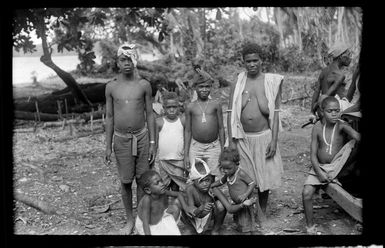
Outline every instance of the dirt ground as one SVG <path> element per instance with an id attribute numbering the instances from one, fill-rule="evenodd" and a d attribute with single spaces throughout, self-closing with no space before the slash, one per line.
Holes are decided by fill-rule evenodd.
<path id="1" fill-rule="evenodd" d="M 115 165 L 106 166 L 103 162 L 105 143 L 105 135 L 101 130 L 101 123 L 93 124 L 94 134 L 90 132 L 91 128 L 90 123 L 83 125 L 73 125 L 72 134 L 69 126 L 43 129 L 41 123 L 35 132 L 15 133 L 13 138 L 14 172 L 13 185 L 15 193 L 21 193 L 33 199 L 46 203 L 55 210 L 56 214 L 46 214 L 20 202 L 15 200 L 14 230 L 15 234 L 56 235 L 118 235 L 120 230 L 125 224 L 125 215 L 120 196 L 120 186 Z M 284 121 L 284 130 L 279 136 L 279 146 L 284 165 L 284 174 L 281 188 L 271 191 L 268 206 L 268 217 L 263 229 L 263 234 L 272 235 L 304 235 L 305 225 L 301 194 L 304 180 L 310 164 L 309 157 L 309 149 L 311 125 L 302 129 L 301 125 L 307 121 L 308 115 L 308 110 L 300 106 L 294 105 L 284 105 L 281 117 Z M 361 225 L 351 217 L 331 199 L 320 194 L 315 197 L 314 208 L 315 223 L 318 224 L 319 235 L 356 235 L 362 233 Z M 231 214 L 227 214 L 222 229 L 222 235 L 239 235 L 233 223 Z M 34 122 L 27 122 L 17 121 L 14 129 L 31 127 Z M 183 224 L 179 224 L 183 235 L 185 229 Z"/>

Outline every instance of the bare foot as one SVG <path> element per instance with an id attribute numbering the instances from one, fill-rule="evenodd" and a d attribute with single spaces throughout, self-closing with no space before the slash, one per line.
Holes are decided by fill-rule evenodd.
<path id="1" fill-rule="evenodd" d="M 315 224 L 310 227 L 306 227 L 306 230 L 307 234 L 314 235 L 318 234 L 317 233 L 316 225 Z"/>
<path id="2" fill-rule="evenodd" d="M 131 235 L 134 227 L 134 222 L 133 220 L 129 220 L 124 228 L 120 230 L 120 234 L 123 235 Z"/>

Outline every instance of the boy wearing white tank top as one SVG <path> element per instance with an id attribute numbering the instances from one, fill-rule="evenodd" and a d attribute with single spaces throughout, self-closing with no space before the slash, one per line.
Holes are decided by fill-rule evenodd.
<path id="1" fill-rule="evenodd" d="M 165 185 L 170 189 L 176 191 L 180 190 L 184 191 L 186 182 L 184 175 L 185 170 L 183 161 L 184 157 L 184 125 L 185 123 L 184 116 L 179 117 L 179 102 L 178 95 L 174 92 L 169 92 L 163 95 L 163 107 L 166 115 L 156 119 L 156 136 L 158 147 L 158 170 Z"/>

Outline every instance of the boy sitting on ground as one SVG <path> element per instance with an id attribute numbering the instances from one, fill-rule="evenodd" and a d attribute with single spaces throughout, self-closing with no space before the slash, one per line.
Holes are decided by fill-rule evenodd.
<path id="1" fill-rule="evenodd" d="M 346 163 L 352 150 L 355 146 L 355 142 L 360 140 L 360 134 L 346 123 L 339 121 L 340 106 L 339 102 L 335 97 L 329 96 L 323 100 L 321 105 L 322 119 L 322 123 L 319 122 L 315 124 L 312 131 L 310 152 L 312 166 L 307 179 L 304 184 L 303 195 L 303 202 L 307 228 L 307 232 L 314 235 L 316 232 L 315 224 L 313 222 L 313 211 L 312 198 L 316 189 L 333 182 L 339 183 L 336 179 L 337 176 Z"/>
<path id="2" fill-rule="evenodd" d="M 195 208 L 193 217 L 188 216 L 186 212 L 182 212 L 182 221 L 186 226 L 188 230 L 188 234 L 200 234 L 207 231 L 212 223 L 214 224 L 211 234 L 219 234 L 219 230 L 224 220 L 226 212 L 222 204 L 214 198 L 214 196 L 210 190 L 210 186 L 214 180 L 209 168 L 205 161 L 198 158 L 196 158 L 195 163 L 192 164 L 189 180 L 186 190 L 187 200 L 188 205 Z"/>
<path id="3" fill-rule="evenodd" d="M 141 185 L 145 193 L 138 205 L 138 213 L 136 219 L 135 226 L 136 230 L 139 235 L 181 235 L 177 223 L 179 220 L 181 211 L 180 210 L 182 204 L 185 215 L 192 216 L 192 209 L 187 206 L 180 192 L 168 191 L 159 174 L 153 170 L 148 170 L 142 174 L 141 181 Z M 170 200 L 168 196 L 179 198 Z"/>

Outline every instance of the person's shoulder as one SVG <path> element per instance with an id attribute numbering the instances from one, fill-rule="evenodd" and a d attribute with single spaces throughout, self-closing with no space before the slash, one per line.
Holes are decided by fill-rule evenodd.
<path id="1" fill-rule="evenodd" d="M 164 120 L 163 116 L 159 116 L 161 117 L 157 117 L 155 120 L 157 126 L 162 126 L 164 124 Z"/>
<path id="2" fill-rule="evenodd" d="M 312 130 L 317 132 L 321 130 L 323 125 L 322 124 L 319 120 L 317 123 L 315 123 L 312 129 Z"/>
<path id="3" fill-rule="evenodd" d="M 149 81 L 147 79 L 143 78 L 139 78 L 138 81 L 139 84 L 146 86 L 150 86 L 151 85 Z"/>
<path id="4" fill-rule="evenodd" d="M 194 194 L 196 193 L 196 189 L 193 183 L 189 184 L 188 185 L 187 183 L 186 188 L 185 190 L 186 194 L 191 194 L 189 195 Z"/>
<path id="5" fill-rule="evenodd" d="M 106 82 L 106 89 L 107 87 L 109 88 L 113 87 L 117 84 L 118 80 L 118 79 L 119 78 L 115 77 L 111 79 Z"/>

